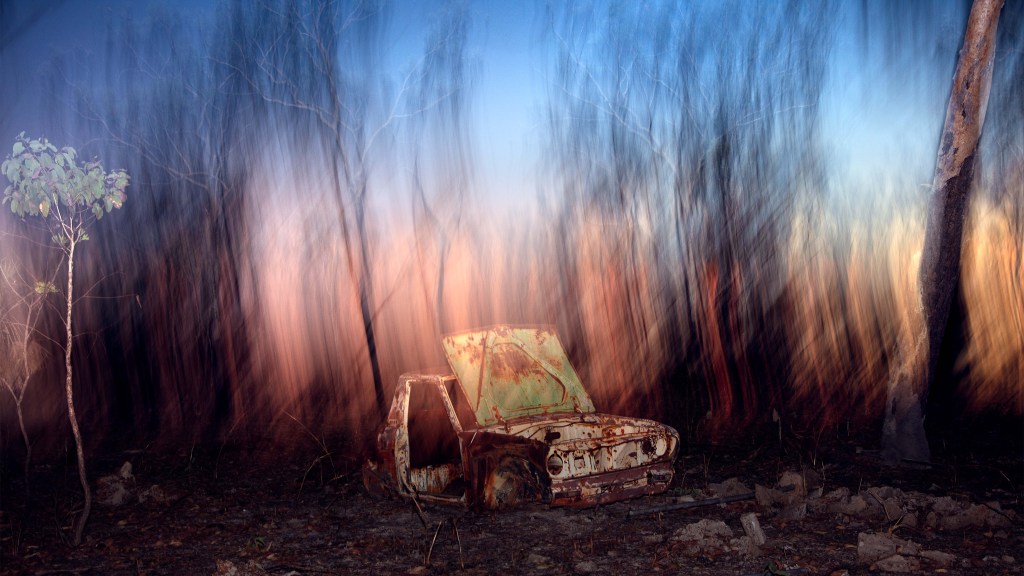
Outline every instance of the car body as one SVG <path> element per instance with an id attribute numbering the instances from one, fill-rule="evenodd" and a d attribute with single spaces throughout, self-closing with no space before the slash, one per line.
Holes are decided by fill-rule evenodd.
<path id="1" fill-rule="evenodd" d="M 388 416 L 377 438 L 377 453 L 363 469 L 367 489 L 430 501 L 458 503 L 478 508 L 497 509 L 533 501 L 566 506 L 591 506 L 663 491 L 671 484 L 679 437 L 675 429 L 651 420 L 597 413 L 554 331 L 545 327 L 495 327 L 444 336 L 442 342 L 451 371 L 406 373 L 400 377 Z"/>

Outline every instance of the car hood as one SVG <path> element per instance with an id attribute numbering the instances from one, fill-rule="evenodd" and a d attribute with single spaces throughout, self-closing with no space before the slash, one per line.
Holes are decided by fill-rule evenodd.
<path id="1" fill-rule="evenodd" d="M 481 428 L 527 416 L 594 413 L 594 405 L 582 385 L 554 331 L 544 327 L 520 327 L 498 326 L 487 329 L 447 335 L 441 340 L 449 363 Z"/>

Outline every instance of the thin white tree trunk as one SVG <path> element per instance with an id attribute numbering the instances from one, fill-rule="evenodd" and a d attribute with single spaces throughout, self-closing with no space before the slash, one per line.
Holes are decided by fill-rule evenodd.
<path id="1" fill-rule="evenodd" d="M 91 510 L 91 492 L 87 477 L 82 438 L 75 409 L 73 394 L 72 351 L 73 338 L 72 323 L 74 258 L 77 239 L 72 231 L 68 246 L 68 265 L 66 303 L 66 344 L 65 353 L 66 375 L 65 389 L 69 418 L 75 442 L 79 476 L 84 495 L 84 507 L 75 527 L 73 545 L 78 546 L 82 540 L 83 531 Z"/>

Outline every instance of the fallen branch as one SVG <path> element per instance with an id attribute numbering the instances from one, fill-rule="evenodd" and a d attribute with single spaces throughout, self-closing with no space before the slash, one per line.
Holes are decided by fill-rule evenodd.
<path id="1" fill-rule="evenodd" d="M 702 507 L 753 499 L 757 496 L 755 492 L 748 492 L 733 495 L 688 501 L 675 500 L 666 504 L 633 510 L 627 511 L 627 518 L 640 516 L 663 512 Z M 773 490 L 780 492 L 788 492 L 793 490 L 794 486 L 784 486 Z"/>

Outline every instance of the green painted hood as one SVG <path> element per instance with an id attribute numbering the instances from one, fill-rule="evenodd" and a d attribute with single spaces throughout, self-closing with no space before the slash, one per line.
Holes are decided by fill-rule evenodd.
<path id="1" fill-rule="evenodd" d="M 448 361 L 458 380 L 480 426 L 488 426 L 518 417 L 542 414 L 589 413 L 595 412 L 592 401 L 582 386 L 579 379 L 554 331 L 545 327 L 523 327 L 497 326 L 492 328 L 447 335 L 442 342 Z"/>

